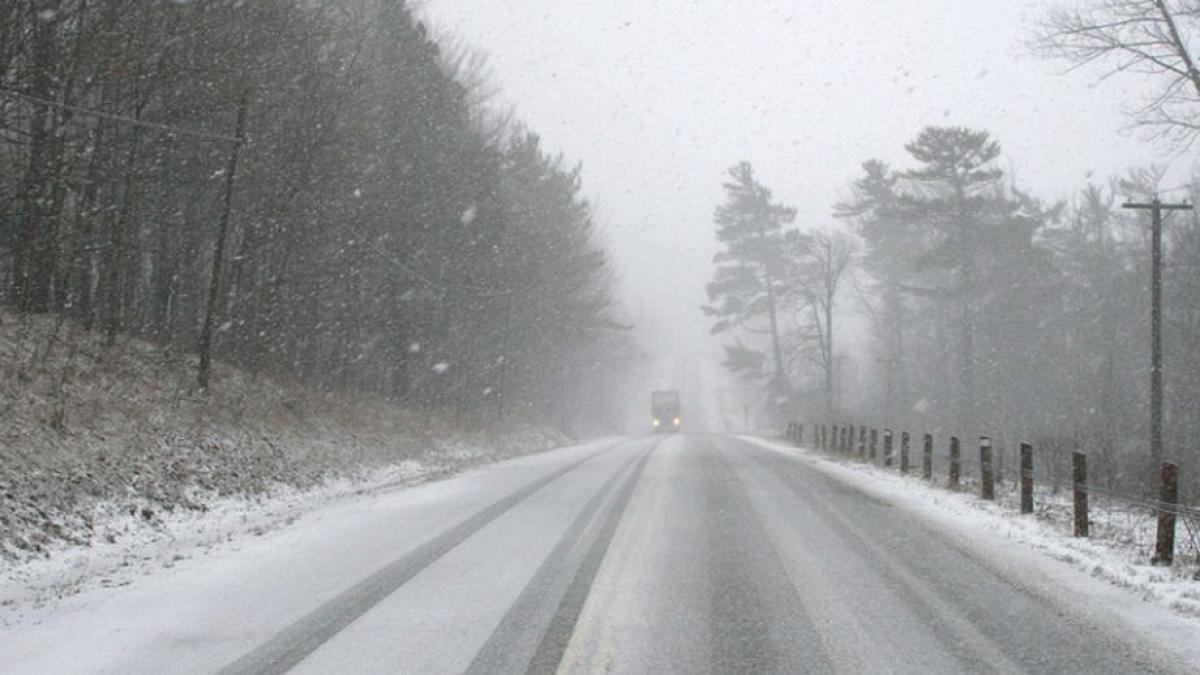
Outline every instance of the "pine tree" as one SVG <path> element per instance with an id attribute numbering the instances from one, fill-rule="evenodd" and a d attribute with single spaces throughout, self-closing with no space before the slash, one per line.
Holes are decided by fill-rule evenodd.
<path id="1" fill-rule="evenodd" d="M 751 163 L 742 162 L 729 169 L 729 180 L 723 184 L 727 202 L 717 208 L 714 215 L 718 240 L 725 248 L 713 257 L 717 267 L 714 280 L 706 287 L 711 305 L 704 307 L 705 313 L 715 318 L 713 334 L 737 330 L 768 335 L 773 370 L 770 375 L 769 390 L 775 401 L 786 400 L 791 394 L 791 386 L 784 364 L 778 306 L 788 266 L 794 262 L 789 254 L 797 249 L 786 244 L 784 226 L 795 219 L 795 209 L 773 202 L 771 191 L 756 180 Z M 755 361 L 743 352 L 746 348 L 739 345 L 729 356 L 738 358 L 727 365 L 737 370 L 746 370 L 745 364 Z"/>

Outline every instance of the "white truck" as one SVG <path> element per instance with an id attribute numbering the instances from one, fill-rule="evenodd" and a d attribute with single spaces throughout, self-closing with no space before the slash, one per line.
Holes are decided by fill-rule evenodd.
<path id="1" fill-rule="evenodd" d="M 652 424 L 655 433 L 665 433 L 676 432 L 681 429 L 682 420 L 679 394 L 677 390 L 659 390 L 652 392 L 651 400 L 652 414 Z"/>

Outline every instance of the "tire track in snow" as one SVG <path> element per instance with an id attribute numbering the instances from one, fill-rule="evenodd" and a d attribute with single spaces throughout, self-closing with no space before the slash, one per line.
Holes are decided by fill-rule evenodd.
<path id="1" fill-rule="evenodd" d="M 660 440 L 654 446 L 625 462 L 588 502 L 544 561 L 473 660 L 466 673 L 483 675 L 488 673 L 534 671 L 539 658 L 547 662 L 545 670 L 554 671 L 562 654 L 561 648 L 543 653 L 543 646 L 550 635 L 563 635 L 568 640 L 591 583 L 641 473 Z M 573 594 L 583 594 L 577 599 Z"/>
<path id="2" fill-rule="evenodd" d="M 595 577 L 606 554 L 617 527 L 639 479 L 652 453 L 653 447 L 641 459 L 629 478 L 624 482 L 597 538 L 592 544 L 561 601 L 527 669 L 527 673 L 555 673 L 565 653 Z"/>
<path id="3" fill-rule="evenodd" d="M 469 517 L 449 530 L 381 569 L 298 620 L 255 649 L 220 670 L 221 675 L 276 674 L 285 673 L 420 572 L 472 535 L 553 481 L 618 445 L 614 444 L 553 471 Z"/>

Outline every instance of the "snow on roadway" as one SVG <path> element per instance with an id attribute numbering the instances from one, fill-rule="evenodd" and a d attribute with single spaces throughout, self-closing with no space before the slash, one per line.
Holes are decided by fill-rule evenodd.
<path id="1" fill-rule="evenodd" d="M 126 587 L 161 568 L 169 568 L 197 556 L 208 556 L 213 548 L 234 544 L 244 537 L 254 537 L 293 523 L 307 512 L 372 491 L 410 485 L 438 476 L 443 469 L 414 460 L 330 479 L 315 488 L 298 488 L 278 483 L 268 493 L 252 497 L 207 495 L 198 501 L 205 504 L 205 510 L 185 509 L 158 512 L 152 521 L 108 501 L 94 506 L 95 536 L 87 545 L 59 542 L 48 543 L 45 556 L 28 560 L 0 560 L 0 626 L 21 622 L 26 615 L 38 616 L 41 609 L 54 607 L 61 599 L 98 587 Z"/>
<path id="2" fill-rule="evenodd" d="M 319 485 L 298 487 L 282 482 L 273 483 L 264 492 L 252 495 L 224 495 L 192 486 L 187 493 L 192 502 L 204 508 L 164 508 L 157 503 L 150 519 L 119 500 L 100 500 L 93 505 L 87 519 L 55 519 L 64 536 L 45 543 L 38 557 L 0 557 L 0 627 L 20 622 L 67 597 L 99 587 L 125 587 L 161 568 L 169 568 L 195 557 L 209 555 L 213 550 L 287 526 L 311 512 L 376 492 L 393 490 L 452 475 L 468 467 L 554 447 L 555 438 L 533 431 L 503 438 L 500 443 L 482 444 L 474 440 L 449 438 L 441 441 L 435 452 L 428 452 L 415 458 L 331 472 Z"/>
<path id="3" fill-rule="evenodd" d="M 172 672 L 208 672 L 253 650 L 285 628 L 407 552 L 443 533 L 447 523 L 459 522 L 555 470 L 618 443 L 611 439 L 493 464 L 446 480 L 405 489 L 373 492 L 310 509 L 300 521 L 208 548 L 170 566 L 133 560 L 126 588 L 89 588 L 44 607 L 26 607 L 0 630 L 0 672 L 161 672 L 168 663 Z M 1113 575 L 1093 571 L 1133 569 L 1121 556 L 1063 536 L 1037 520 L 1002 511 L 971 496 L 928 487 L 920 481 L 867 466 L 851 464 L 749 436 L 746 441 L 792 457 L 837 480 L 918 517 L 1009 578 L 1025 579 L 1029 588 L 1073 614 L 1180 654 L 1186 663 L 1200 663 L 1200 621 L 1173 613 L 1162 583 L 1153 594 L 1134 593 L 1106 582 Z M 443 560 L 443 566 L 386 601 L 314 655 L 313 668 L 327 659 L 369 667 L 383 654 L 420 653 L 427 645 L 440 644 L 439 662 L 467 661 L 473 650 L 464 647 L 458 656 L 444 649 L 478 643 L 485 634 L 474 629 L 491 625 L 520 589 L 574 510 L 552 506 L 589 482 L 588 470 L 540 494 Z M 476 616 L 451 637 L 417 632 L 400 642 L 388 630 L 388 618 L 402 600 L 434 605 L 442 596 L 459 598 L 446 606 L 465 607 Z M 492 549 L 525 561 L 508 569 L 510 578 L 495 577 L 489 570 L 469 565 Z M 529 537 L 505 537 L 505 523 L 530 522 L 522 514 L 540 505 L 554 517 L 529 531 Z M 1175 600 L 1195 598 L 1198 584 L 1181 579 L 1174 594 Z M 620 457 L 616 453 L 593 467 L 597 476 Z M 480 589 L 499 585 L 506 590 L 486 599 Z M 660 453 L 660 463 L 679 453 Z M 370 643 L 374 649 L 361 651 L 356 646 Z"/>
<path id="4" fill-rule="evenodd" d="M 1115 630 L 1139 634 L 1142 638 L 1179 654 L 1185 663 L 1200 664 L 1200 580 L 1131 560 L 1127 552 L 1115 550 L 1098 542 L 1074 538 L 1039 520 L 978 499 L 971 493 L 950 491 L 933 486 L 916 477 L 903 477 L 893 470 L 848 461 L 754 436 L 738 436 L 749 443 L 799 459 L 815 469 L 858 490 L 908 510 L 1013 577 L 1022 578 L 1059 603 Z"/>
<path id="5" fill-rule="evenodd" d="M 137 573 L 125 587 L 91 588 L 40 607 L 23 607 L 0 628 L 0 672 L 41 673 L 98 672 L 163 672 L 169 666 L 170 672 L 209 672 L 255 648 L 292 622 L 420 544 L 441 534 L 447 524 L 462 521 L 564 463 L 581 459 L 617 442 L 604 439 L 548 453 L 534 454 L 473 469 L 449 479 L 408 488 L 376 492 L 313 509 L 296 522 L 251 538 L 242 538 L 221 546 L 204 548 L 201 554 L 169 566 L 131 562 Z"/>

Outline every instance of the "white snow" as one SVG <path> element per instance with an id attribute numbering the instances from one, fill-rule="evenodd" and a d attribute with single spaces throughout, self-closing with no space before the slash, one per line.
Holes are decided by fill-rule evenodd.
<path id="1" fill-rule="evenodd" d="M 46 546 L 45 556 L 28 560 L 0 559 L 0 626 L 20 622 L 28 611 L 53 606 L 64 598 L 96 588 L 115 588 L 129 585 L 160 568 L 169 569 L 182 561 L 209 554 L 212 549 L 226 545 L 235 546 L 241 538 L 258 536 L 288 526 L 311 511 L 368 493 L 416 483 L 449 470 L 438 465 L 410 460 L 389 466 L 365 469 L 357 474 L 335 477 L 314 488 L 301 489 L 283 484 L 274 485 L 269 493 L 252 498 L 219 496 L 214 493 L 195 496 L 207 506 L 204 511 L 181 509 L 156 514 L 152 522 L 109 501 L 96 504 L 92 516 L 95 539 L 86 547 L 58 541 Z"/>
<path id="2" fill-rule="evenodd" d="M 212 672 L 266 641 L 280 630 L 387 564 L 441 533 L 447 523 L 459 522 L 566 462 L 582 457 L 614 441 L 603 439 L 570 448 L 504 461 L 445 480 L 403 489 L 374 488 L 347 500 L 333 493 L 305 503 L 288 515 L 301 517 L 292 523 L 288 517 L 251 537 L 242 536 L 229 543 L 214 546 L 202 533 L 189 544 L 179 540 L 180 557 L 167 559 L 136 557 L 117 588 L 100 585 L 46 604 L 10 608 L 0 634 L 0 671 L 30 673 L 105 672 Z M 210 535 L 246 528 L 233 505 L 206 530 Z M 401 469 L 398 479 L 402 484 L 409 478 Z"/>
<path id="3" fill-rule="evenodd" d="M 1191 663 L 1200 663 L 1200 582 L 1190 578 L 1195 567 L 1182 564 L 1178 552 L 1174 569 L 1149 566 L 1148 557 L 1108 539 L 1075 539 L 1064 523 L 1049 517 L 1045 511 L 1054 511 L 1058 504 L 1041 509 L 1042 515 L 1021 516 L 1011 504 L 986 502 L 969 493 L 950 491 L 930 484 L 915 476 L 901 477 L 896 470 L 848 461 L 757 437 L 743 436 L 750 443 L 801 459 L 814 468 L 869 495 L 881 498 L 922 518 L 929 525 L 948 532 L 983 559 L 1017 577 L 1028 579 L 1031 586 L 1098 622 L 1111 623 L 1178 652 Z M 1048 495 L 1038 495 L 1044 506 Z"/>

